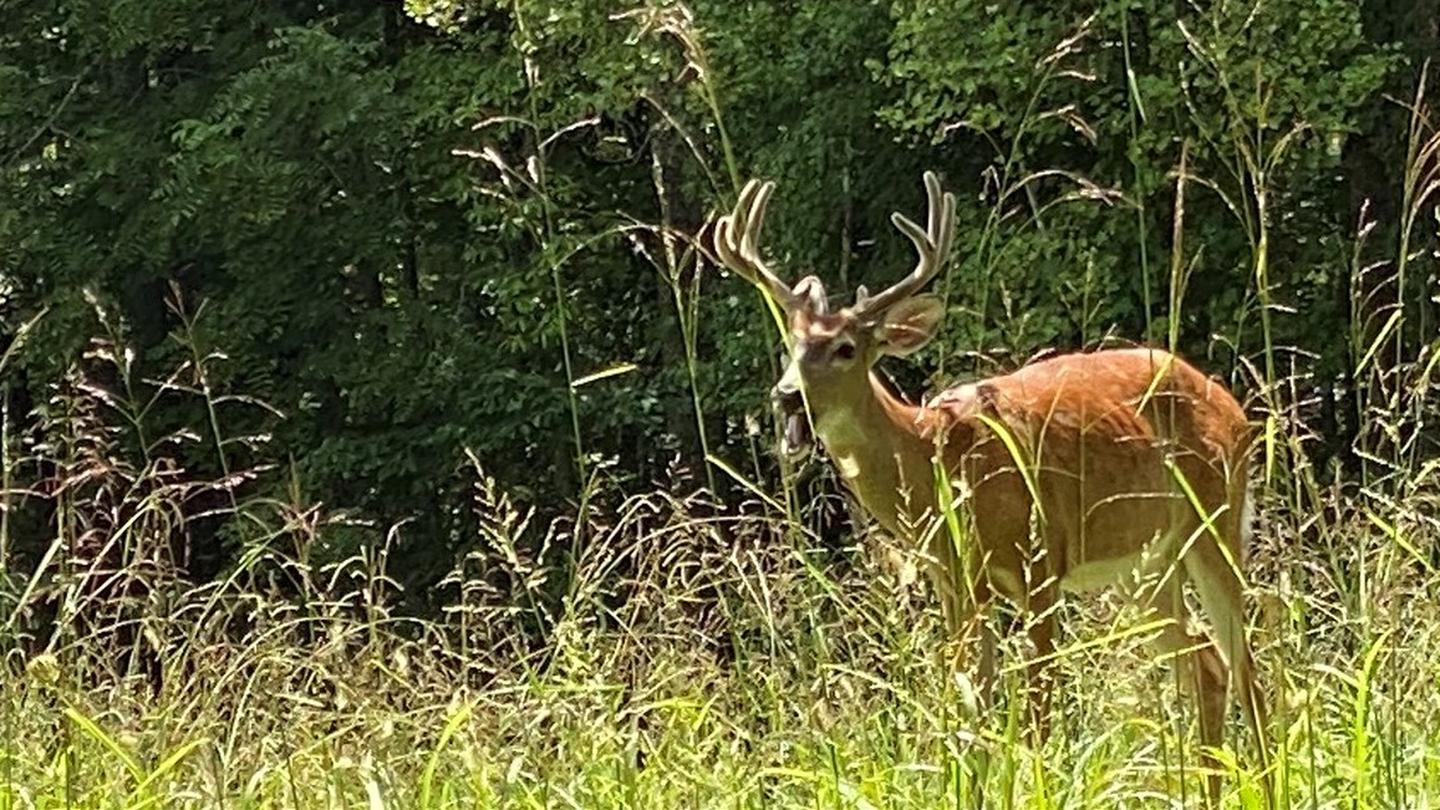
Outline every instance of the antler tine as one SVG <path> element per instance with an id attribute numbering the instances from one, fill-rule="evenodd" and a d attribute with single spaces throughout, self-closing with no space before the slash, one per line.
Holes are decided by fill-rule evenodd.
<path id="1" fill-rule="evenodd" d="M 753 284 L 763 288 L 785 309 L 793 309 L 795 305 L 795 294 L 790 286 L 777 277 L 766 265 L 760 253 L 759 244 L 768 204 L 775 187 L 774 183 L 752 179 L 744 187 L 732 213 L 723 217 L 717 222 L 713 241 L 716 254 L 727 267 Z"/>
<path id="2" fill-rule="evenodd" d="M 892 223 L 915 244 L 918 258 L 916 267 L 908 276 L 890 287 L 872 296 L 860 295 L 854 309 L 857 315 L 874 317 L 917 292 L 939 272 L 948 257 L 953 242 L 956 201 L 953 193 L 942 192 L 939 180 L 935 172 L 927 171 L 924 175 L 928 201 L 927 227 L 923 228 L 899 212 L 892 213 Z"/>

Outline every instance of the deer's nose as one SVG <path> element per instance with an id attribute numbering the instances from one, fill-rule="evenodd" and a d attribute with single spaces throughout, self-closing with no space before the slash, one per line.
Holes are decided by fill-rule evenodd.
<path id="1" fill-rule="evenodd" d="M 791 397 L 798 397 L 801 390 L 801 383 L 798 362 L 792 361 L 787 364 L 785 372 L 771 390 L 771 398 L 777 401 L 782 401 Z"/>
<path id="2" fill-rule="evenodd" d="M 771 400 L 783 414 L 787 414 L 804 411 L 804 401 L 799 389 L 789 390 L 782 390 L 777 386 L 771 390 Z"/>

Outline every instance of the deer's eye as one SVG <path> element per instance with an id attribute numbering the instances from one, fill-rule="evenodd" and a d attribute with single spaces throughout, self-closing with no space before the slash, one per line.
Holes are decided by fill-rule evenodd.
<path id="1" fill-rule="evenodd" d="M 856 346 L 852 343 L 840 343 L 834 350 L 834 357 L 841 360 L 848 361 L 854 359 L 856 352 Z"/>

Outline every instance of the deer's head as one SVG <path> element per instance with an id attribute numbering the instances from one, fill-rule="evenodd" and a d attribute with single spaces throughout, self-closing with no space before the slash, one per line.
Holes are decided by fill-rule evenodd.
<path id="1" fill-rule="evenodd" d="M 781 403 L 786 415 L 785 431 L 787 450 L 801 450 L 809 441 L 803 403 L 808 402 L 824 434 L 827 416 L 843 416 L 844 410 L 871 395 L 870 370 L 882 355 L 905 356 L 919 349 L 935 335 L 943 315 L 943 304 L 937 296 L 919 293 L 943 266 L 953 242 L 955 195 L 941 192 L 939 180 L 932 171 L 923 175 L 929 202 L 927 226 L 923 228 L 897 211 L 891 220 L 914 244 L 919 258 L 914 270 L 899 282 L 872 296 L 861 286 L 852 305 L 832 311 L 821 279 L 811 274 L 790 287 L 769 269 L 760 253 L 760 235 L 774 183 L 752 180 L 745 186 L 733 212 L 717 221 L 714 236 L 715 253 L 728 268 L 765 290 L 783 310 L 791 338 L 788 367 L 772 393 Z"/>

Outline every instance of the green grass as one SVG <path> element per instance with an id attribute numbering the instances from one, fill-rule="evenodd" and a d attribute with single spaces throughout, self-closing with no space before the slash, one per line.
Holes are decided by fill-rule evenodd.
<path id="1" fill-rule="evenodd" d="M 1025 649 L 1013 639 L 1005 643 L 1003 694 L 994 709 L 977 717 L 964 680 L 940 661 L 941 620 L 922 589 L 901 586 L 867 545 L 827 552 L 760 516 L 720 524 L 700 518 L 691 504 L 658 494 L 632 499 L 614 514 L 595 514 L 588 547 L 573 566 L 536 564 L 523 550 L 542 545 L 520 510 L 481 476 L 477 496 L 481 549 L 460 564 L 448 590 L 446 619 L 425 623 L 404 619 L 387 607 L 398 598 L 372 557 L 314 571 L 271 552 L 253 562 L 248 583 L 286 574 L 306 598 L 261 597 L 247 585 L 169 593 L 165 607 L 123 600 L 48 653 L 11 653 L 0 698 L 0 807 L 936 807 L 966 805 L 982 786 L 989 807 L 1199 806 L 1202 787 L 1192 708 L 1176 695 L 1171 668 L 1152 657 L 1127 608 L 1108 598 L 1067 605 L 1063 687 L 1050 739 L 1034 750 L 1019 720 Z M 1274 757 L 1290 807 L 1422 807 L 1440 796 L 1440 580 L 1412 551 L 1438 547 L 1406 511 L 1382 522 L 1343 512 L 1329 531 L 1330 561 L 1289 532 L 1304 527 L 1298 515 L 1268 512 L 1251 574 L 1264 686 L 1277 712 Z M 1257 775 L 1240 767 L 1226 782 L 1226 806 L 1258 806 Z M 165 674 L 158 684 L 116 666 L 137 651 Z M 143 626 L 132 647 L 120 647 L 103 615 Z M 1235 715 L 1227 761 L 1250 762 Z M 562 580 L 571 596 L 561 604 L 548 596 Z M 1404 509 L 1435 506 L 1418 495 Z"/>

